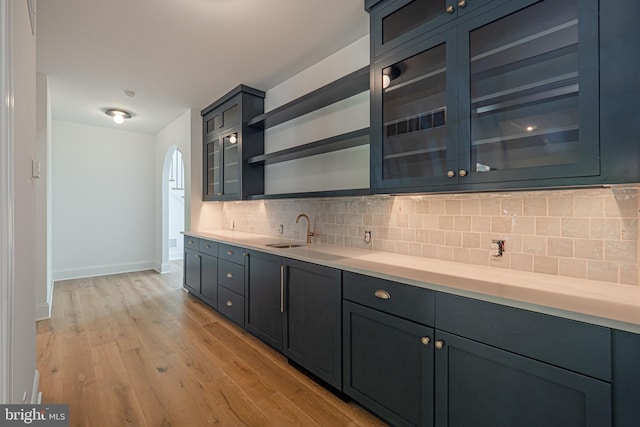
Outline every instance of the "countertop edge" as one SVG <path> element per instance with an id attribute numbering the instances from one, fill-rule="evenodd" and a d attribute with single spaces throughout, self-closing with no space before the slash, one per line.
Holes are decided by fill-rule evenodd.
<path id="1" fill-rule="evenodd" d="M 633 286 L 591 281 L 481 266 L 476 266 L 432 259 L 319 244 L 304 245 L 299 248 L 279 249 L 265 246 L 266 242 L 293 242 L 287 239 L 223 230 L 214 232 L 184 231 L 184 235 L 242 247 L 248 249 L 352 272 L 424 288 L 569 319 L 640 334 L 640 289 Z M 370 260 L 381 257 L 407 261 L 414 264 L 428 264 L 454 268 L 458 270 L 474 271 L 491 276 L 487 279 L 461 274 L 445 273 L 424 268 L 417 268 L 378 262 Z M 523 286 L 512 282 L 519 279 L 523 282 L 544 281 L 544 286 Z M 614 290 L 625 295 L 611 295 Z"/>

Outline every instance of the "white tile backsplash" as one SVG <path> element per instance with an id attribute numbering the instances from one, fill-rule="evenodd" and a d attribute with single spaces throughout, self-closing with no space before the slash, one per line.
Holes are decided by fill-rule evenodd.
<path id="1" fill-rule="evenodd" d="M 313 242 L 425 257 L 472 264 L 634 285 L 638 285 L 639 234 L 638 229 L 638 197 L 640 185 L 600 188 L 495 193 L 410 195 L 404 196 L 368 196 L 341 198 L 223 202 L 221 224 L 235 222 L 235 230 L 298 240 L 305 240 L 306 222 L 294 223 L 298 214 L 307 213 L 316 232 Z M 490 256 L 491 239 L 506 240 L 504 257 L 496 258 Z M 364 243 L 364 230 L 372 230 L 372 243 Z M 279 224 L 284 224 L 284 235 L 279 234 Z"/>

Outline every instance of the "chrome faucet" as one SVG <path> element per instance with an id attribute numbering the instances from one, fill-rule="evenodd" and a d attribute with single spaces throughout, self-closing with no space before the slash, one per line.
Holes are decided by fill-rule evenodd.
<path id="1" fill-rule="evenodd" d="M 301 218 L 305 218 L 307 221 L 307 228 L 306 237 L 307 235 L 306 242 L 307 244 L 311 244 L 311 237 L 312 237 L 316 234 L 310 230 L 310 222 L 309 217 L 305 214 L 300 214 L 296 219 L 296 223 L 298 223 L 300 219 Z"/>

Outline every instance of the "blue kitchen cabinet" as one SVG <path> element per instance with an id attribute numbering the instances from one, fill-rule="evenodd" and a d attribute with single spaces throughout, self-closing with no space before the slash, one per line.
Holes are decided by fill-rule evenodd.
<path id="1" fill-rule="evenodd" d="M 342 391 L 342 319 L 341 314 L 342 280 L 341 271 L 336 269 L 296 260 L 284 258 L 284 327 L 283 354 L 291 361 L 338 391 Z"/>
<path id="2" fill-rule="evenodd" d="M 343 296 L 343 392 L 390 423 L 397 426 L 434 426 L 434 350 L 433 341 L 434 291 L 427 290 L 354 273 L 343 272 L 344 291 Z"/>
<path id="3" fill-rule="evenodd" d="M 477 191 L 633 182 L 640 180 L 638 133 L 640 129 L 630 104 L 640 93 L 632 74 L 640 63 L 640 52 L 621 47 L 619 40 L 638 38 L 640 32 L 630 18 L 639 6 L 634 4 L 612 10 L 602 8 L 599 0 L 526 0 L 460 1 L 463 7 L 444 1 L 412 0 L 365 1 L 371 16 L 371 95 L 371 187 L 374 192 Z M 404 29 L 393 24 L 410 9 L 419 10 Z M 450 5 L 457 12 L 446 13 Z"/>
<path id="4" fill-rule="evenodd" d="M 247 163 L 250 158 L 264 153 L 263 130 L 246 125 L 249 119 L 263 112 L 264 106 L 264 92 L 244 85 L 240 85 L 201 111 L 203 123 L 203 175 L 203 201 L 230 200 L 244 200 L 255 194 L 262 194 L 264 190 L 264 170 L 263 165 Z"/>
<path id="5" fill-rule="evenodd" d="M 282 257 L 253 250 L 248 250 L 246 270 L 246 294 L 245 329 L 281 353 L 283 349 L 283 322 L 285 306 L 284 297 L 284 269 Z"/>

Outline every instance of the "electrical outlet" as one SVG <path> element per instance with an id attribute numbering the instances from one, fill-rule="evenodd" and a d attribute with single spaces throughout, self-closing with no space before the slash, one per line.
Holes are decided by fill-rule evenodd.
<path id="1" fill-rule="evenodd" d="M 364 234 L 364 239 L 365 243 L 370 243 L 372 238 L 371 231 L 365 231 Z"/>
<path id="2" fill-rule="evenodd" d="M 492 240 L 491 250 L 490 252 L 492 257 L 500 257 L 503 255 L 505 242 L 504 240 Z"/>

